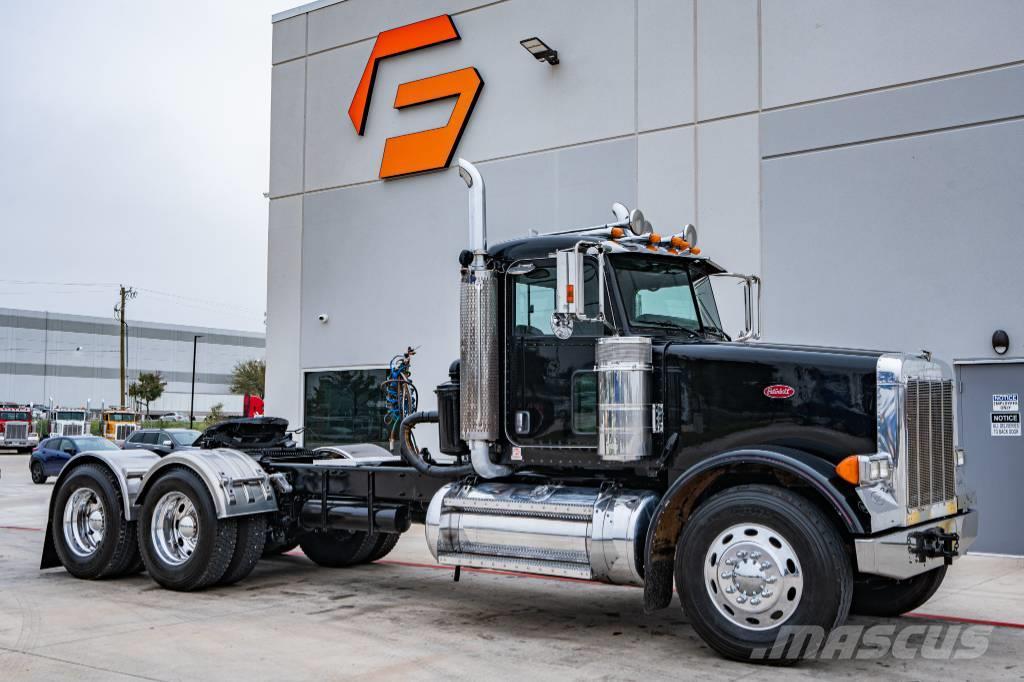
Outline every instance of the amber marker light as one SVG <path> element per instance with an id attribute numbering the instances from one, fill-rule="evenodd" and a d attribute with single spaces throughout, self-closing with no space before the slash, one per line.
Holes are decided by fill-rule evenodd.
<path id="1" fill-rule="evenodd" d="M 701 249 L 698 247 L 692 247 L 689 252 L 693 255 L 698 255 L 701 253 Z"/>
<path id="2" fill-rule="evenodd" d="M 649 236 L 649 242 L 652 244 L 659 244 L 661 241 L 661 236 L 657 233 L 652 232 Z"/>
<path id="3" fill-rule="evenodd" d="M 611 230 L 610 235 L 612 239 L 617 239 L 622 238 L 625 234 L 625 229 L 618 227 L 613 227 Z"/>
<path id="4" fill-rule="evenodd" d="M 854 485 L 859 485 L 860 481 L 860 463 L 858 455 L 850 455 L 839 462 L 835 468 L 836 472 L 840 478 Z"/>
<path id="5" fill-rule="evenodd" d="M 686 240 L 681 237 L 677 236 L 673 236 L 671 239 L 671 243 L 673 247 L 683 250 L 687 249 L 690 245 Z"/>

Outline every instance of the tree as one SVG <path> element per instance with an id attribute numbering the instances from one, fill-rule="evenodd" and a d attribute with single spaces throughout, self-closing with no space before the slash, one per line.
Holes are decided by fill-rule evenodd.
<path id="1" fill-rule="evenodd" d="M 160 398 L 164 391 L 167 382 L 163 380 L 160 372 L 143 372 L 138 375 L 137 380 L 130 385 L 128 393 L 132 397 L 144 403 L 147 418 L 150 416 L 149 411 L 150 403 Z"/>
<path id="2" fill-rule="evenodd" d="M 205 419 L 205 424 L 208 426 L 219 422 L 223 420 L 223 403 L 217 403 L 212 405 L 208 414 Z"/>
<path id="3" fill-rule="evenodd" d="M 229 388 L 232 394 L 249 395 L 255 395 L 264 399 L 266 365 L 264 360 L 260 359 L 241 361 L 236 364 L 232 372 L 232 378 Z"/>

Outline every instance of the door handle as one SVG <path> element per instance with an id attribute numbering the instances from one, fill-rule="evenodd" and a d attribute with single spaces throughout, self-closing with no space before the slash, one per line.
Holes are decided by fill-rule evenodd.
<path id="1" fill-rule="evenodd" d="M 530 413 L 526 410 L 520 410 L 515 412 L 515 430 L 518 435 L 527 435 L 530 431 Z"/>

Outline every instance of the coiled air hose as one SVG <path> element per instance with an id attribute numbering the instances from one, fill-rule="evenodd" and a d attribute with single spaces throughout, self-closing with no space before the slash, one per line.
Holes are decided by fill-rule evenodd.
<path id="1" fill-rule="evenodd" d="M 455 478 L 475 473 L 472 463 L 458 464 L 429 464 L 416 449 L 412 437 L 412 430 L 419 423 L 438 423 L 438 411 L 421 411 L 406 416 L 402 421 L 400 427 L 400 452 L 404 460 L 422 474 L 434 477 L 445 478 Z"/>

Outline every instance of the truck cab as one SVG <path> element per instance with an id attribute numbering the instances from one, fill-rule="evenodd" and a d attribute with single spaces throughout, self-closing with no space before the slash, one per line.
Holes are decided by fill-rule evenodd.
<path id="1" fill-rule="evenodd" d="M 124 408 L 116 408 L 102 411 L 102 436 L 119 444 L 123 444 L 126 439 L 135 431 L 141 427 L 141 417 L 138 412 Z"/>
<path id="2" fill-rule="evenodd" d="M 11 404 L 0 406 L 0 448 L 11 448 L 21 452 L 28 451 L 38 445 L 39 439 L 35 429 L 31 411 L 29 408 Z"/>
<path id="3" fill-rule="evenodd" d="M 89 427 L 86 409 L 74 408 L 55 408 L 50 410 L 49 419 L 49 437 L 60 436 L 77 436 L 88 435 Z"/>

